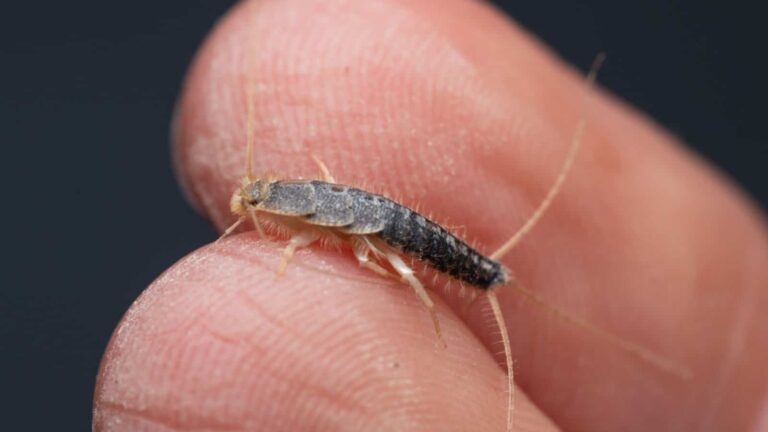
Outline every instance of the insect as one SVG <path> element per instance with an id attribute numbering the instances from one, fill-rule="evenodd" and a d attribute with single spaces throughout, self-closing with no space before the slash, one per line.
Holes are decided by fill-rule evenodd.
<path id="1" fill-rule="evenodd" d="M 412 268 L 403 260 L 404 256 L 414 258 L 462 283 L 476 288 L 487 296 L 501 334 L 508 374 L 507 431 L 513 428 L 514 384 L 511 348 L 503 315 L 495 290 L 507 284 L 521 289 L 500 261 L 536 224 L 556 197 L 567 177 L 579 148 L 585 128 L 584 117 L 579 121 L 561 170 L 548 192 L 527 222 L 495 252 L 485 256 L 435 222 L 415 211 L 381 195 L 338 183 L 323 162 L 315 158 L 323 180 L 284 180 L 273 178 L 255 178 L 252 172 L 253 137 L 249 127 L 247 142 L 246 174 L 230 201 L 230 209 L 239 219 L 223 233 L 225 237 L 244 221 L 250 219 L 263 238 L 262 221 L 279 228 L 290 236 L 284 251 L 276 274 L 282 274 L 296 251 L 322 239 L 349 243 L 359 264 L 380 275 L 398 278 L 409 285 L 428 310 L 439 341 L 445 346 L 433 302 Z M 523 290 L 524 294 L 560 317 L 606 337 L 622 349 L 661 368 L 672 369 L 664 360 L 641 348 L 583 323 L 547 306 L 531 293 Z M 595 61 L 586 79 L 588 88 L 593 85 L 598 68 L 603 59 L 602 54 Z M 251 117 L 252 105 L 249 97 L 249 122 Z"/>

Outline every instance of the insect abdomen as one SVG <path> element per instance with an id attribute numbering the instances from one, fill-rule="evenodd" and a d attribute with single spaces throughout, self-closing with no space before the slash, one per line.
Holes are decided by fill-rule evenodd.
<path id="1" fill-rule="evenodd" d="M 453 277 L 474 286 L 486 289 L 506 281 L 507 277 L 506 272 L 499 263 L 488 258 L 476 251 L 464 242 L 441 227 L 423 216 L 405 207 L 395 203 L 395 208 L 383 230 L 379 233 L 380 237 L 389 244 L 428 263 L 432 267 L 441 272 L 447 273 Z"/>

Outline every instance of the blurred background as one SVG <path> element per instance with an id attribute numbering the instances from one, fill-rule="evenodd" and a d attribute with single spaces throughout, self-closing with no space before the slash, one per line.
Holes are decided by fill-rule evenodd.
<path id="1" fill-rule="evenodd" d="M 180 0 L 115 2 L 84 0 L 76 2 L 16 2 L 5 5 L 0 33 L 0 137 L 3 146 L 2 193 L 5 261 L 0 292 L 0 394 L 5 430 L 84 430 L 90 428 L 92 393 L 99 361 L 112 332 L 125 310 L 149 283 L 176 260 L 216 238 L 210 226 L 185 203 L 176 187 L 169 158 L 169 123 L 184 72 L 201 41 L 233 1 Z M 763 209 L 768 207 L 766 78 L 768 74 L 765 51 L 768 34 L 758 2 L 657 0 L 587 0 L 494 1 L 494 3 L 584 71 L 600 49 L 610 54 L 599 78 L 601 84 L 644 110 L 719 167 L 750 193 Z"/>

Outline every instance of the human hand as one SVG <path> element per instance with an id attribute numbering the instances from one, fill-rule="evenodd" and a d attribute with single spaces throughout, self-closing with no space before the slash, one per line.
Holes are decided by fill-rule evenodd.
<path id="1" fill-rule="evenodd" d="M 766 427 L 768 324 L 763 313 L 768 307 L 768 246 L 764 220 L 738 192 L 640 115 L 605 94 L 593 95 L 585 110 L 582 104 L 583 78 L 569 70 L 529 36 L 483 5 L 455 0 L 414 2 L 335 2 L 297 1 L 244 2 L 221 22 L 196 59 L 179 106 L 174 150 L 180 179 L 191 202 L 221 230 L 233 221 L 226 204 L 244 170 L 247 85 L 253 85 L 256 170 L 291 177 L 316 173 L 309 154 L 320 155 L 340 182 L 383 189 L 407 205 L 417 203 L 439 221 L 463 225 L 462 232 L 489 253 L 520 227 L 551 184 L 560 167 L 579 116 L 587 115 L 587 133 L 569 180 L 540 225 L 503 261 L 523 284 L 570 314 L 689 368 L 693 377 L 687 380 L 659 370 L 617 349 L 615 345 L 541 311 L 512 290 L 499 289 L 512 341 L 517 383 L 516 425 L 519 430 L 730 430 Z M 345 253 L 319 248 L 297 255 L 282 278 L 273 277 L 281 251 L 250 234 L 240 234 L 192 253 L 158 279 L 131 308 L 117 330 L 103 359 L 94 404 L 96 430 L 162 429 L 503 431 L 506 418 L 505 380 L 498 336 L 482 299 L 468 307 L 457 291 L 435 296 L 448 349 L 437 349 L 429 317 L 411 291 L 371 277 Z"/>

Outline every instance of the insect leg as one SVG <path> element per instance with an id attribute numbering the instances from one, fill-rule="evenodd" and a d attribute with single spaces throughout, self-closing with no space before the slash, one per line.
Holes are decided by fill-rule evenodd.
<path id="1" fill-rule="evenodd" d="M 329 183 L 336 183 L 336 181 L 325 164 L 316 156 L 312 154 L 312 158 L 317 165 L 320 171 L 323 180 Z"/>
<path id="2" fill-rule="evenodd" d="M 419 280 L 414 276 L 414 272 L 402 259 L 398 252 L 392 249 L 388 246 L 377 242 L 374 250 L 383 255 L 393 268 L 412 288 L 421 301 L 427 308 L 433 323 L 436 334 L 440 343 L 444 347 L 448 346 L 442 336 L 441 328 L 437 316 L 434 303 L 429 296 L 426 290 Z"/>
<path id="3" fill-rule="evenodd" d="M 311 230 L 305 230 L 299 232 L 291 237 L 286 247 L 283 252 L 281 261 L 278 267 L 276 274 L 277 277 L 281 276 L 285 270 L 289 261 L 290 261 L 297 249 L 307 246 L 319 239 L 319 235 L 315 232 Z"/>
<path id="4" fill-rule="evenodd" d="M 249 210 L 249 214 L 251 218 L 253 224 L 258 234 L 260 239 L 266 239 L 266 236 L 259 221 L 255 210 Z"/>
<path id="5" fill-rule="evenodd" d="M 370 246 L 365 241 L 357 240 L 353 240 L 353 252 L 359 264 L 364 267 L 380 275 L 387 277 L 394 277 L 394 275 L 374 262 L 371 261 L 369 257 L 369 252 L 371 252 Z"/>

